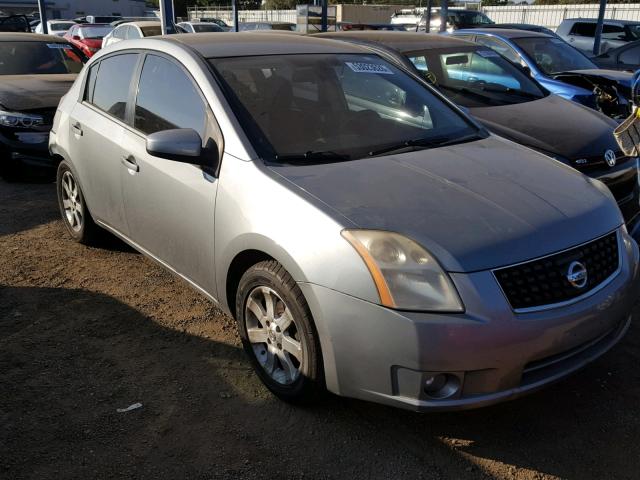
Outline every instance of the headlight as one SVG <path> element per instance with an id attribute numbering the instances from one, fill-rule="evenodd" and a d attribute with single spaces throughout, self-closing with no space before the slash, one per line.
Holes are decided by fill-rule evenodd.
<path id="1" fill-rule="evenodd" d="M 39 115 L 30 114 L 15 112 L 9 112 L 0 110 L 0 125 L 2 126 L 16 128 L 31 128 L 36 126 L 40 126 L 44 124 L 44 118 Z"/>
<path id="2" fill-rule="evenodd" d="M 406 310 L 462 312 L 464 308 L 455 287 L 447 274 L 429 252 L 412 240 L 393 232 L 370 230 L 343 230 L 342 236 L 350 242 L 363 259 L 372 276 L 380 297 L 381 304 L 388 307 Z"/>

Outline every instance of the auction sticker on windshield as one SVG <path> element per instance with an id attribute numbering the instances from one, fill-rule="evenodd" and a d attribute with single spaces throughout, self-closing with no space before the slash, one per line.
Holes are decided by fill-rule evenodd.
<path id="1" fill-rule="evenodd" d="M 348 67 L 352 70 L 357 73 L 370 73 L 385 74 L 389 74 L 393 75 L 392 71 L 384 65 L 372 63 L 356 62 L 345 62 Z"/>
<path id="2" fill-rule="evenodd" d="M 52 44 L 47 44 L 47 47 L 51 49 L 71 49 L 73 48 L 69 45 L 61 43 L 56 43 Z"/>

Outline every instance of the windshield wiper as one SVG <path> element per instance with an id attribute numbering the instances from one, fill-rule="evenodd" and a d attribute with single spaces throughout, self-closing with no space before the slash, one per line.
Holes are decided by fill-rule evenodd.
<path id="1" fill-rule="evenodd" d="M 337 161 L 346 161 L 351 159 L 351 155 L 341 154 L 331 151 L 306 151 L 308 152 L 297 154 L 292 154 L 276 155 L 275 160 L 279 162 L 312 163 L 320 161 L 334 162 Z"/>
<path id="2" fill-rule="evenodd" d="M 471 141 L 485 138 L 477 133 L 473 133 L 459 137 L 441 137 L 414 139 L 404 141 L 400 143 L 394 144 L 375 150 L 369 152 L 368 156 L 372 157 L 385 154 L 398 153 L 408 150 L 410 151 L 418 149 L 433 148 L 442 147 Z"/>

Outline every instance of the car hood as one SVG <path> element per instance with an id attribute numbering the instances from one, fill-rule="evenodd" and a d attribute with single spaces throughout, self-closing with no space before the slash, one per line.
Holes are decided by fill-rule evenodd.
<path id="1" fill-rule="evenodd" d="M 503 139 L 493 136 L 483 140 L 453 146 L 331 164 L 271 166 L 271 169 L 298 188 L 313 196 L 360 228 L 394 231 L 414 239 L 437 257 L 445 269 L 452 272 L 471 272 L 504 266 L 549 254 L 587 241 L 617 228 L 623 221 L 613 197 L 602 183 L 591 179 L 547 157 Z"/>
<path id="2" fill-rule="evenodd" d="M 542 150 L 572 160 L 591 157 L 602 156 L 607 149 L 617 151 L 618 147 L 613 136 L 613 131 L 617 124 L 614 120 L 596 111 L 554 95 L 549 95 L 541 99 L 518 104 L 490 107 L 470 108 L 469 112 L 495 133 L 532 148 Z M 581 132 L 577 136 L 574 132 Z"/>
<path id="3" fill-rule="evenodd" d="M 630 88 L 632 80 L 633 74 L 629 72 L 605 69 L 586 69 L 582 70 L 578 70 L 563 72 L 555 75 L 556 77 L 566 74 L 578 74 L 587 77 L 597 78 L 597 77 L 609 80 Z"/>
<path id="4" fill-rule="evenodd" d="M 9 75 L 0 77 L 0 105 L 7 109 L 15 111 L 30 110 L 44 108 L 56 108 L 62 96 L 66 94 L 75 80 L 78 74 L 57 74 L 55 75 Z"/>

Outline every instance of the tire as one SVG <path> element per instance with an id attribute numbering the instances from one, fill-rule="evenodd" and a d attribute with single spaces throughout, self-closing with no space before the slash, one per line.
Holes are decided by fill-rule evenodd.
<path id="1" fill-rule="evenodd" d="M 292 403 L 309 403 L 319 397 L 325 390 L 325 386 L 320 346 L 310 311 L 302 292 L 286 270 L 274 260 L 260 262 L 248 269 L 240 280 L 236 296 L 236 317 L 243 346 L 258 376 L 270 391 L 283 400 Z"/>
<path id="2" fill-rule="evenodd" d="M 74 240 L 85 245 L 95 245 L 100 236 L 100 229 L 94 222 L 87 208 L 81 188 L 76 179 L 74 172 L 66 161 L 62 161 L 58 167 L 56 179 L 56 185 L 59 207 L 63 222 L 67 230 Z"/>

